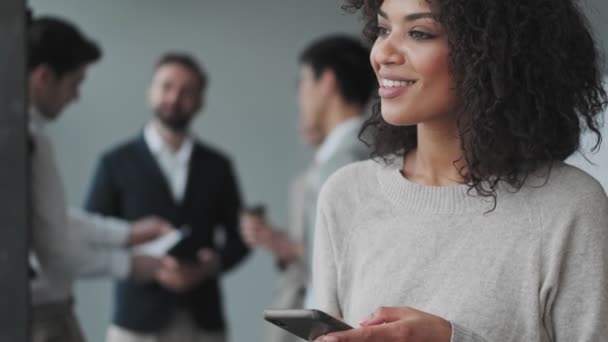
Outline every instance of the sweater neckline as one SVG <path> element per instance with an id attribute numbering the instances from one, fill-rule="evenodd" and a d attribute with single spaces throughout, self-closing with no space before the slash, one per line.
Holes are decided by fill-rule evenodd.
<path id="1" fill-rule="evenodd" d="M 485 212 L 492 209 L 495 200 L 491 197 L 480 197 L 474 190 L 470 190 L 468 185 L 433 186 L 416 183 L 409 180 L 402 175 L 400 171 L 403 163 L 403 157 L 395 157 L 379 168 L 377 174 L 378 181 L 383 192 L 389 199 L 401 207 L 407 208 L 412 211 L 419 212 L 445 214 L 453 214 L 469 212 Z"/>

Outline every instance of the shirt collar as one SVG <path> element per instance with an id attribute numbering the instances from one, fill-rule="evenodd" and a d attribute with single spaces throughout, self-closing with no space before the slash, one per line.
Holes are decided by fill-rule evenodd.
<path id="1" fill-rule="evenodd" d="M 33 106 L 33 105 L 29 107 L 29 125 L 32 132 L 38 132 L 44 129 L 49 122 L 51 120 L 49 120 L 42 115 L 37 109 L 37 108 Z"/>
<path id="2" fill-rule="evenodd" d="M 322 163 L 330 159 L 333 154 L 335 153 L 344 137 L 359 130 L 363 123 L 363 118 L 359 116 L 348 119 L 341 123 L 333 129 L 330 133 L 324 140 L 318 149 L 315 155 L 315 163 Z"/>
<path id="3" fill-rule="evenodd" d="M 144 138 L 153 155 L 169 155 L 176 159 L 179 163 L 188 163 L 193 147 L 193 140 L 190 135 L 187 136 L 178 150 L 173 152 L 170 146 L 167 145 L 151 122 L 144 127 Z"/>

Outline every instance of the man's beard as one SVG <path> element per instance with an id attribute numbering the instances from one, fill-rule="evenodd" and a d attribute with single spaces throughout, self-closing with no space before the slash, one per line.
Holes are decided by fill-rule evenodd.
<path id="1" fill-rule="evenodd" d="M 181 113 L 172 113 L 172 115 L 165 115 L 157 110 L 155 113 L 156 118 L 167 128 L 176 133 L 183 133 L 188 130 L 190 123 L 192 120 L 192 116 Z"/>

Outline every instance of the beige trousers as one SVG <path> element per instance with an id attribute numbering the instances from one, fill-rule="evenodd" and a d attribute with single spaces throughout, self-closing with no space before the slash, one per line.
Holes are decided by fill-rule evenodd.
<path id="1" fill-rule="evenodd" d="M 178 312 L 168 326 L 158 333 L 154 334 L 142 334 L 133 332 L 114 325 L 110 326 L 107 333 L 106 342 L 226 342 L 226 337 L 224 333 L 214 333 L 201 331 L 187 312 Z"/>
<path id="2" fill-rule="evenodd" d="M 79 324 L 74 314 L 71 301 L 42 305 L 33 308 L 33 315 L 31 339 L 32 342 L 83 342 L 85 341 Z"/>

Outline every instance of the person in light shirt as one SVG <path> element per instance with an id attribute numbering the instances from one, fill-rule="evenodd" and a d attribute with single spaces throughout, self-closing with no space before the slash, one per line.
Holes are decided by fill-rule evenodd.
<path id="1" fill-rule="evenodd" d="M 80 327 L 73 311 L 73 282 L 80 277 L 98 277 L 129 278 L 139 281 L 146 281 L 154 277 L 161 259 L 143 255 L 132 255 L 127 248 L 156 238 L 174 229 L 168 222 L 160 218 L 144 215 L 128 221 L 91 214 L 75 208 L 68 208 L 52 142 L 47 132 L 48 124 L 59 118 L 67 106 L 78 98 L 79 89 L 89 67 L 101 57 L 101 51 L 95 43 L 87 39 L 74 25 L 63 19 L 54 17 L 40 17 L 29 21 L 27 34 L 28 54 L 29 128 L 30 139 L 32 238 L 30 258 L 32 301 L 33 305 L 32 342 L 80 342 L 84 340 Z"/>
<path id="2" fill-rule="evenodd" d="M 346 35 L 328 35 L 320 38 L 308 44 L 301 54 L 299 60 L 299 82 L 298 89 L 299 129 L 304 142 L 315 149 L 314 158 L 306 171 L 296 177 L 291 185 L 289 196 L 289 225 L 284 230 L 272 224 L 268 218 L 258 213 L 244 212 L 241 221 L 241 231 L 245 240 L 250 246 L 270 252 L 274 256 L 281 271 L 281 278 L 271 307 L 280 308 L 300 308 L 314 305 L 314 293 L 310 287 L 310 259 L 316 203 L 320 187 L 332 173 L 347 164 L 367 158 L 371 152 L 358 137 L 367 104 L 372 95 L 375 82 L 368 60 L 369 49 L 356 38 Z M 298 341 L 297 337 L 270 325 L 266 341 L 273 342 Z"/>

